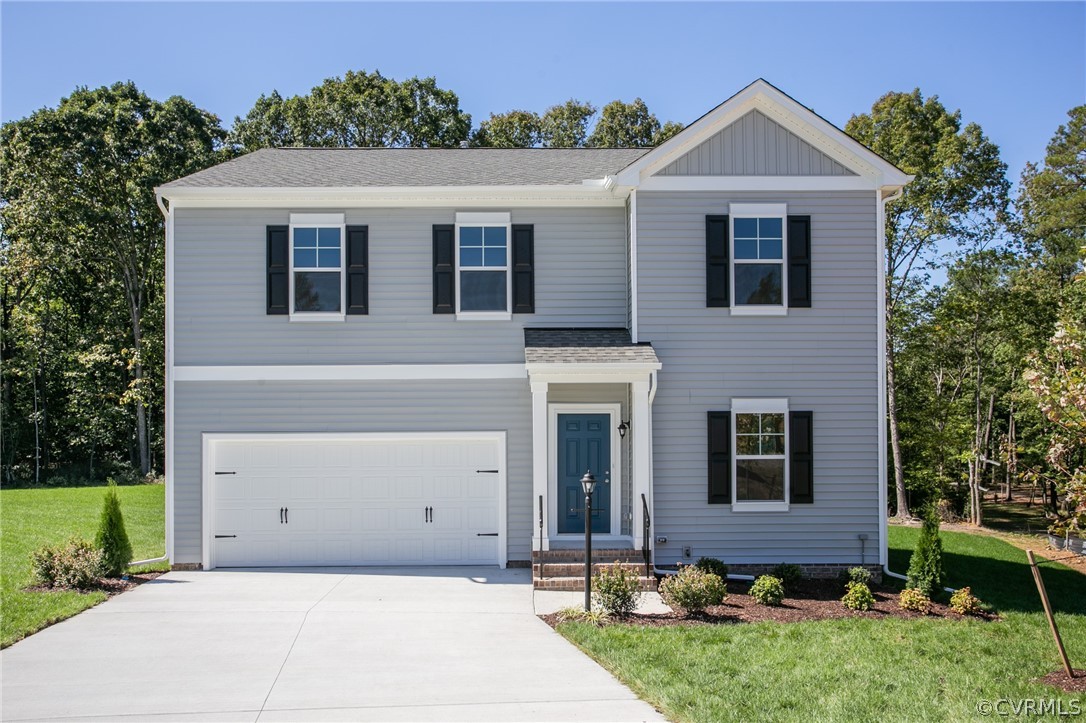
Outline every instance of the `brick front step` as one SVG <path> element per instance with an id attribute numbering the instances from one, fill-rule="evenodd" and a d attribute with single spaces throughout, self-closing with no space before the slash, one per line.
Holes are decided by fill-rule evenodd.
<path id="1" fill-rule="evenodd" d="M 633 562 L 643 562 L 643 551 L 628 549 L 593 549 L 592 558 L 594 563 Z M 538 563 L 541 556 L 544 563 L 584 563 L 584 549 L 570 549 L 568 550 L 550 550 L 541 552 L 533 551 L 532 556 L 533 562 Z"/>
<path id="2" fill-rule="evenodd" d="M 543 568 L 543 577 L 575 577 L 584 575 L 584 563 L 556 563 L 544 563 Z M 645 575 L 645 566 L 643 561 L 616 563 L 612 561 L 607 563 L 596 563 L 592 564 L 593 574 L 599 573 L 604 569 L 619 567 L 624 568 L 636 575 Z M 538 563 L 533 566 L 533 576 L 540 577 L 540 567 Z"/>
<path id="3" fill-rule="evenodd" d="M 539 590 L 578 591 L 584 591 L 584 581 L 583 577 L 548 577 L 541 580 L 536 577 L 533 581 L 533 588 Z M 656 582 L 655 578 L 640 577 L 639 580 L 642 590 L 649 591 L 656 591 Z"/>

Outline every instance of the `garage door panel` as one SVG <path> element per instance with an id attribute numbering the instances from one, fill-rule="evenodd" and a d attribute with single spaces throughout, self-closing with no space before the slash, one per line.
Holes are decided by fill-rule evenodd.
<path id="1" fill-rule="evenodd" d="M 499 441 L 366 439 L 325 441 L 286 439 L 216 442 L 212 446 L 214 468 L 237 473 L 212 477 L 212 534 L 238 536 L 212 539 L 214 566 L 495 564 L 499 561 L 498 537 L 476 537 L 498 531 L 499 474 L 481 473 L 476 470 L 498 469 L 501 449 Z"/>

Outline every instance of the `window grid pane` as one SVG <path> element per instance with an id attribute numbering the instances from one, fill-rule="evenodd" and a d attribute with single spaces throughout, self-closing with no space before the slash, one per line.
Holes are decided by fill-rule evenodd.
<path id="1" fill-rule="evenodd" d="M 460 229 L 460 268 L 477 268 L 502 269 L 507 266 L 507 231 L 505 227 L 494 227 L 464 226 Z"/>
<path id="2" fill-rule="evenodd" d="M 339 228 L 298 227 L 294 229 L 294 242 L 293 265 L 295 269 L 341 269 L 341 234 Z"/>

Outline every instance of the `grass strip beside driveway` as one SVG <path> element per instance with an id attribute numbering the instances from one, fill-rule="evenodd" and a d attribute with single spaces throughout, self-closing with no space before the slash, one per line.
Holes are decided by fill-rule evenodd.
<path id="1" fill-rule="evenodd" d="M 106 487 L 89 487 L 13 489 L 0 489 L 0 647 L 5 647 L 46 626 L 69 617 L 104 600 L 107 596 L 102 592 L 81 593 L 72 591 L 27 592 L 23 589 L 33 584 L 30 562 L 30 552 L 43 546 L 60 544 L 74 536 L 94 541 Z M 138 485 L 117 487 L 128 534 L 137 560 L 164 555 L 164 485 Z"/>

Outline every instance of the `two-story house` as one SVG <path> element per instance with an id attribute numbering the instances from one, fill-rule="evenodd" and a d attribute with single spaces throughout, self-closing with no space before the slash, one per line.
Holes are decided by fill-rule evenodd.
<path id="1" fill-rule="evenodd" d="M 580 479 L 588 469 L 597 479 L 591 524 L 598 547 L 653 551 L 657 565 L 717 556 L 739 571 L 788 561 L 816 571 L 886 563 L 882 257 L 884 206 L 911 178 L 773 86 L 759 79 L 655 149 L 263 149 L 158 188 L 167 223 L 167 550 L 175 566 L 527 564 L 536 550 L 580 549 L 585 526 Z"/>

